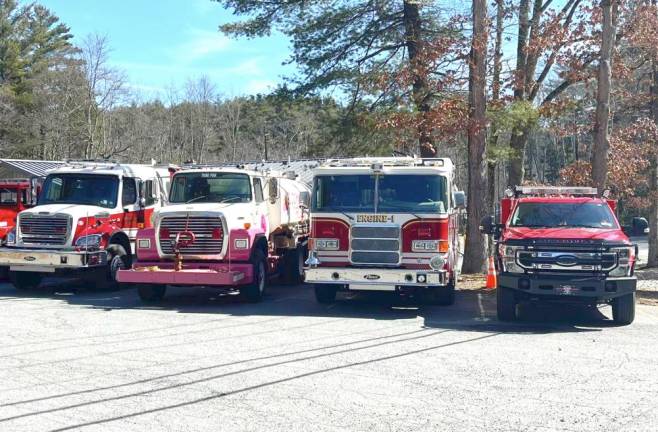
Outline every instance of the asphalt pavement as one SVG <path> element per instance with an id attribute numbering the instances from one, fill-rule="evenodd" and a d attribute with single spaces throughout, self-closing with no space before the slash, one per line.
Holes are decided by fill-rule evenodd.
<path id="1" fill-rule="evenodd" d="M 142 306 L 133 289 L 110 292 L 73 291 L 65 285 L 38 293 L 17 293 L 10 285 L 0 284 L 0 431 L 351 431 L 656 431 L 658 427 L 658 307 L 639 304 L 635 324 L 619 328 L 610 323 L 610 308 L 524 307 L 521 322 L 506 325 L 495 320 L 495 296 L 485 291 L 459 291 L 455 306 L 429 307 L 380 295 L 344 297 L 331 306 L 316 304 L 309 286 L 271 287 L 265 302 L 246 305 L 237 298 L 202 289 L 173 289 L 159 306 Z"/>

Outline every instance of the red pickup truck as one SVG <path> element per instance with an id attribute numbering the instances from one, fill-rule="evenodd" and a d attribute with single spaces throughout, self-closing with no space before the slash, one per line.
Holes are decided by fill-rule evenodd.
<path id="1" fill-rule="evenodd" d="M 481 232 L 495 236 L 495 261 L 498 272 L 497 301 L 497 315 L 500 320 L 509 321 L 517 319 L 517 304 L 526 301 L 579 302 L 592 305 L 611 304 L 614 322 L 623 326 L 634 321 L 636 281 L 634 270 L 638 249 L 624 233 L 615 215 L 616 202 L 598 194 L 596 188 L 570 187 L 518 187 L 513 191 L 509 189 L 500 204 L 500 222 L 496 223 L 494 217 L 485 217 L 481 223 Z"/>

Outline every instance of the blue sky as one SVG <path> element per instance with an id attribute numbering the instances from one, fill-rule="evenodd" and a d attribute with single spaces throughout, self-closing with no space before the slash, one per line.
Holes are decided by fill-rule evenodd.
<path id="1" fill-rule="evenodd" d="M 282 35 L 250 40 L 243 39 L 239 40 L 227 38 L 218 31 L 218 25 L 235 19 L 229 11 L 223 9 L 218 3 L 207 0 L 40 0 L 41 4 L 49 8 L 69 27 L 77 42 L 92 32 L 108 35 L 112 50 L 110 57 L 112 65 L 125 71 L 131 87 L 147 99 L 164 93 L 172 84 L 180 88 L 188 79 L 207 75 L 215 85 L 218 92 L 226 97 L 267 92 L 282 81 L 282 76 L 294 72 L 294 67 L 281 65 L 289 56 L 289 41 Z"/>

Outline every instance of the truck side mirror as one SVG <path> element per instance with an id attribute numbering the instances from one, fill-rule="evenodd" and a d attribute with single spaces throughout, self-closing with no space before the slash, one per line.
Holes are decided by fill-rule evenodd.
<path id="1" fill-rule="evenodd" d="M 268 186 L 269 200 L 271 204 L 275 204 L 279 196 L 278 180 L 273 177 L 269 179 Z"/>
<path id="2" fill-rule="evenodd" d="M 302 207 L 307 209 L 310 208 L 311 200 L 311 196 L 309 192 L 307 191 L 304 191 L 300 192 L 300 204 Z"/>
<path id="3" fill-rule="evenodd" d="M 481 219 L 479 229 L 482 234 L 492 235 L 495 231 L 495 227 L 494 216 L 486 216 Z"/>
<path id="4" fill-rule="evenodd" d="M 466 207 L 466 196 L 464 191 L 456 191 L 454 192 L 453 193 L 453 198 L 454 206 L 459 209 L 465 209 Z"/>

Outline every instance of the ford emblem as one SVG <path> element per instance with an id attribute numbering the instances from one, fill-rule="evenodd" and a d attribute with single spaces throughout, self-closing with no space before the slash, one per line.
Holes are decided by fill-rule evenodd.
<path id="1" fill-rule="evenodd" d="M 29 261 L 31 262 L 36 260 L 36 258 L 32 256 L 26 256 L 23 258 L 25 261 Z"/>
<path id="2" fill-rule="evenodd" d="M 376 280 L 380 279 L 380 276 L 375 274 L 368 274 L 364 276 L 365 279 L 370 280 Z"/>
<path id="3" fill-rule="evenodd" d="M 575 256 L 571 255 L 563 255 L 557 257 L 556 262 L 559 265 L 569 267 L 578 264 L 578 260 Z"/>

